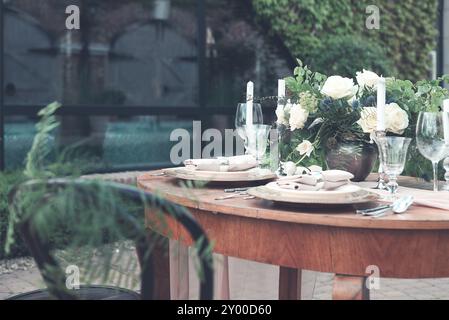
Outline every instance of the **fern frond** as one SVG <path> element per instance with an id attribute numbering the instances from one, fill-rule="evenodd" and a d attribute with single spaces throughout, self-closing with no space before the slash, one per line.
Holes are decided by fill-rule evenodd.
<path id="1" fill-rule="evenodd" d="M 41 118 L 41 119 L 36 126 L 37 132 L 34 138 L 31 150 L 28 154 L 26 160 L 25 170 L 24 172 L 25 176 L 31 179 L 38 178 L 48 178 L 53 176 L 50 171 L 46 170 L 45 166 L 45 162 L 52 150 L 48 141 L 51 139 L 51 132 L 59 126 L 59 123 L 56 118 L 55 113 L 62 105 L 57 102 L 53 102 L 43 109 L 38 114 Z"/>

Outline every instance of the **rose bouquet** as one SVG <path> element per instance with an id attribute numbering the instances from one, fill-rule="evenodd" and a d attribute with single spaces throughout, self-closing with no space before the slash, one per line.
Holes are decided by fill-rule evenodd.
<path id="1" fill-rule="evenodd" d="M 333 169 L 342 169 L 355 173 L 357 180 L 363 180 L 371 172 L 377 159 L 377 150 L 372 138 L 377 126 L 377 87 L 380 77 L 372 71 L 364 70 L 356 74 L 356 80 L 337 76 L 327 77 L 311 70 L 298 61 L 299 65 L 294 71 L 294 75 L 286 79 L 288 97 L 276 111 L 278 128 L 281 136 L 280 153 L 284 173 L 290 175 L 303 171 L 305 167 L 316 165 Z M 421 81 L 415 84 L 409 81 L 391 78 L 387 79 L 386 131 L 390 135 L 402 135 L 414 137 L 417 115 L 421 111 L 438 110 L 445 98 L 449 96 L 448 91 L 439 85 L 448 80 L 446 76 L 433 81 Z M 420 165 L 415 165 L 406 173 L 419 176 L 427 170 Z"/>

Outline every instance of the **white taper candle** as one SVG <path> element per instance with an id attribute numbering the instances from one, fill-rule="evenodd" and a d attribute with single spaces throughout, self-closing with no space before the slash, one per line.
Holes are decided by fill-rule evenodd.
<path id="1" fill-rule="evenodd" d="M 386 129 L 385 120 L 385 116 L 386 94 L 386 83 L 385 78 L 381 77 L 379 80 L 377 88 L 377 130 L 380 131 L 385 131 Z"/>
<path id="2" fill-rule="evenodd" d="M 285 104 L 286 90 L 286 84 L 285 80 L 281 79 L 279 79 L 278 82 L 278 107 L 281 106 L 283 106 Z"/>
<path id="3" fill-rule="evenodd" d="M 253 114 L 254 94 L 254 83 L 250 81 L 247 85 L 246 104 L 246 124 L 248 127 L 253 125 Z"/>

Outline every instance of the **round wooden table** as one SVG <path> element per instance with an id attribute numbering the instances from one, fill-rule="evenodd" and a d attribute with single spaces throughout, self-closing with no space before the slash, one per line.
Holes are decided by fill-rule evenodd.
<path id="1" fill-rule="evenodd" d="M 224 196 L 224 187 L 209 187 L 197 189 L 191 189 L 184 187 L 174 179 L 157 175 L 161 172 L 155 171 L 138 177 L 138 186 L 149 192 L 155 192 L 177 204 L 187 207 L 203 227 L 208 236 L 214 243 L 214 252 L 227 256 L 280 266 L 279 299 L 298 299 L 300 295 L 302 269 L 336 274 L 333 290 L 333 299 L 369 299 L 369 291 L 366 285 L 366 280 L 377 267 L 380 277 L 410 279 L 449 277 L 449 211 L 422 207 L 413 207 L 405 214 L 376 219 L 355 215 L 355 208 L 314 209 L 286 207 L 259 199 L 247 200 L 240 198 L 219 201 L 215 199 Z M 192 245 L 187 235 L 179 226 L 172 224 L 170 237 L 187 245 Z"/>

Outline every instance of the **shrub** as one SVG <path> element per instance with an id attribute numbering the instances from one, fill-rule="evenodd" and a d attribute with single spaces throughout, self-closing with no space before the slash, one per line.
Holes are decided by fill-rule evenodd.
<path id="1" fill-rule="evenodd" d="M 396 72 L 391 62 L 387 57 L 383 49 L 374 43 L 366 43 L 361 39 L 348 36 L 327 39 L 322 46 L 318 47 L 312 55 L 311 62 L 311 68 L 321 73 L 331 75 L 339 75 L 351 78 L 355 76 L 357 71 L 363 70 L 364 68 L 386 76 L 394 75 Z"/>
<path id="2" fill-rule="evenodd" d="M 395 1 L 385 0 L 252 0 L 253 6 L 260 19 L 268 22 L 272 31 L 282 39 L 294 57 L 299 57 L 307 64 L 311 65 L 311 61 L 319 48 L 331 38 L 344 36 L 359 37 L 367 47 L 372 43 L 385 49 L 387 58 L 391 60 L 397 69 L 397 74 L 392 74 L 400 78 L 415 81 L 427 78 L 430 63 L 429 52 L 435 49 L 438 31 L 436 26 L 437 16 L 438 0 L 419 1 L 411 0 Z M 365 9 L 370 5 L 377 5 L 380 10 L 380 30 L 368 30 L 365 23 L 368 16 Z"/>

